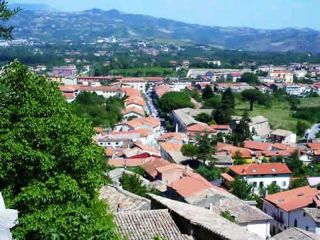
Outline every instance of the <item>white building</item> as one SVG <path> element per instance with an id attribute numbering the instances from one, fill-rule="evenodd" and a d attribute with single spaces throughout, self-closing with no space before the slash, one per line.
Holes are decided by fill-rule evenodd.
<path id="1" fill-rule="evenodd" d="M 276 82 L 280 82 L 284 83 L 291 84 L 293 83 L 293 79 L 294 75 L 293 72 L 285 70 L 272 70 L 271 72 L 270 70 L 268 77 L 274 78 Z"/>
<path id="2" fill-rule="evenodd" d="M 12 235 L 10 231 L 10 229 L 14 227 L 18 222 L 18 212 L 17 210 L 7 209 L 6 210 L 4 200 L 1 193 L 0 194 L 0 239 L 3 240 L 12 240 Z"/>
<path id="3" fill-rule="evenodd" d="M 270 140 L 274 142 L 286 144 L 292 144 L 296 143 L 297 139 L 297 135 L 292 132 L 287 130 L 280 129 L 276 129 L 270 133 Z"/>
<path id="4" fill-rule="evenodd" d="M 317 216 L 319 210 L 315 207 L 319 207 L 317 204 L 319 200 L 318 190 L 316 188 L 312 188 L 308 186 L 303 187 L 266 196 L 263 200 L 263 211 L 274 219 L 271 223 L 271 233 L 274 234 L 285 230 L 291 227 L 296 227 L 304 230 L 309 231 L 320 234 L 320 229 L 319 220 Z"/>
<path id="5" fill-rule="evenodd" d="M 289 95 L 298 96 L 304 96 L 311 92 L 311 88 L 306 85 L 286 85 L 284 88 L 285 92 Z"/>
<path id="6" fill-rule="evenodd" d="M 224 185 L 228 186 L 230 182 L 234 180 L 234 178 L 239 177 L 245 180 L 254 187 L 254 191 L 259 194 L 259 190 L 263 187 L 267 187 L 273 183 L 275 183 L 283 190 L 289 189 L 290 180 L 291 176 L 291 172 L 287 165 L 282 163 L 263 163 L 261 164 L 255 164 L 237 165 L 229 167 L 229 172 L 222 174 L 222 179 Z"/>

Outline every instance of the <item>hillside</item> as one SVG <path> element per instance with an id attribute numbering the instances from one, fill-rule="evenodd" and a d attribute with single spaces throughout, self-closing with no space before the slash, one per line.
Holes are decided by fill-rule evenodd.
<path id="1" fill-rule="evenodd" d="M 93 9 L 88 11 L 68 13 L 53 11 L 26 10 L 21 12 L 13 19 L 12 24 L 18 26 L 15 32 L 15 38 L 35 38 L 46 41 L 55 42 L 63 40 L 70 40 L 82 42 L 90 42 L 95 41 L 100 37 L 109 37 L 114 35 L 118 38 L 180 40 L 203 44 L 211 44 L 220 47 L 239 50 L 285 52 L 287 51 L 320 53 L 320 32 L 312 29 L 295 29 L 291 28 L 275 30 L 262 30 L 249 28 L 221 27 L 212 27 L 193 24 L 188 24 L 181 22 L 141 15 L 123 13 L 116 10 L 105 11 L 98 9 Z"/>

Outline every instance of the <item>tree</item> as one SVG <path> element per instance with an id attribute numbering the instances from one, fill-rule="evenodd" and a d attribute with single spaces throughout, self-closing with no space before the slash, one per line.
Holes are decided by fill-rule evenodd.
<path id="1" fill-rule="evenodd" d="M 246 72 L 244 73 L 243 73 L 240 79 L 240 82 L 245 82 L 252 85 L 258 83 L 259 83 L 258 76 L 255 74 L 250 72 Z"/>
<path id="2" fill-rule="evenodd" d="M 231 184 L 232 193 L 236 196 L 243 200 L 249 200 L 252 198 L 253 186 L 245 181 L 246 180 L 239 178 L 241 177 L 236 177 L 232 183 Z"/>
<path id="3" fill-rule="evenodd" d="M 307 178 L 303 176 L 304 177 L 301 177 L 292 181 L 291 184 L 290 189 L 300 188 L 301 187 L 308 186 L 309 183 L 308 182 Z"/>
<path id="4" fill-rule="evenodd" d="M 222 103 L 214 110 L 213 111 L 213 118 L 217 124 L 229 124 L 231 120 L 231 109 L 226 106 Z"/>
<path id="5" fill-rule="evenodd" d="M 239 151 L 237 151 L 235 156 L 234 157 L 234 165 L 242 165 L 246 164 L 246 163 L 245 159 L 244 159 Z"/>
<path id="6" fill-rule="evenodd" d="M 220 178 L 221 172 L 222 171 L 218 168 L 213 165 L 215 164 L 210 164 L 209 166 L 205 165 L 200 165 L 196 170 L 197 172 L 209 181 L 212 181 Z"/>
<path id="7" fill-rule="evenodd" d="M 306 134 L 305 133 L 309 126 L 308 124 L 302 121 L 298 121 L 297 124 L 296 128 L 297 134 L 298 136 L 302 137 Z"/>
<path id="8" fill-rule="evenodd" d="M 214 157 L 213 157 L 216 151 L 216 150 L 214 146 L 216 144 L 215 140 L 210 138 L 206 133 L 205 135 L 201 136 L 197 136 L 196 141 L 197 146 L 198 150 L 197 155 L 197 159 L 203 162 L 204 165 L 206 161 L 209 161 L 209 164 L 211 164 L 215 161 Z"/>
<path id="9" fill-rule="evenodd" d="M 267 193 L 269 194 L 273 194 L 277 193 L 281 191 L 281 188 L 274 182 L 272 183 L 269 185 L 268 185 L 267 189 Z"/>
<path id="10" fill-rule="evenodd" d="M 27 67 L 16 61 L 6 67 L 0 78 L 0 150 L 0 190 L 7 202 L 8 207 L 19 210 L 19 223 L 13 232 L 15 239 L 52 239 L 56 238 L 71 239 L 116 239 L 111 217 L 107 214 L 105 205 L 97 199 L 97 191 L 105 181 L 104 172 L 106 168 L 106 164 L 102 149 L 92 142 L 94 131 L 85 121 L 73 114 L 57 86 L 43 77 L 38 76 L 30 72 Z"/>
<path id="11" fill-rule="evenodd" d="M 202 99 L 205 100 L 212 98 L 214 95 L 213 91 L 210 85 L 206 85 L 202 92 Z"/>
<path id="12" fill-rule="evenodd" d="M 138 174 L 130 174 L 124 173 L 119 180 L 123 188 L 124 189 L 132 193 L 136 194 L 140 196 L 145 197 L 147 193 L 147 188 L 143 183 Z"/>
<path id="13" fill-rule="evenodd" d="M 244 90 L 241 94 L 242 99 L 249 102 L 250 104 L 250 111 L 253 111 L 254 103 L 258 101 L 260 98 L 262 93 L 258 90 L 254 89 L 247 89 L 249 90 Z"/>
<path id="14" fill-rule="evenodd" d="M 299 158 L 299 154 L 296 150 L 286 161 L 286 163 L 289 168 L 292 172 L 295 177 L 304 175 L 304 172 L 302 160 L 301 162 Z"/>
<path id="15" fill-rule="evenodd" d="M 181 149 L 181 151 L 184 156 L 191 157 L 193 159 L 197 156 L 198 152 L 198 147 L 196 145 L 192 144 L 184 144 Z"/>
<path id="16" fill-rule="evenodd" d="M 206 113 L 202 113 L 198 114 L 195 118 L 195 120 L 208 124 L 209 123 L 212 121 L 212 116 Z"/>
<path id="17" fill-rule="evenodd" d="M 233 109 L 235 106 L 235 98 L 233 93 L 232 92 L 231 88 L 227 88 L 222 95 L 222 102 L 224 106 L 224 107 Z"/>
<path id="18" fill-rule="evenodd" d="M 245 140 L 251 139 L 251 134 L 249 126 L 250 119 L 247 111 L 245 111 L 239 123 L 237 124 L 236 125 L 232 133 L 232 140 L 235 145 L 238 145 L 242 144 Z"/>
<path id="19" fill-rule="evenodd" d="M 4 23 L 8 21 L 9 20 L 20 11 L 20 8 L 16 8 L 12 10 L 8 8 L 8 2 L 4 0 L 0 0 L 0 23 Z M 14 28 L 15 27 L 9 26 L 10 27 L 0 24 L 0 36 L 1 38 L 10 39 L 12 38 L 12 32 Z"/>
<path id="20" fill-rule="evenodd" d="M 183 92 L 168 92 L 161 97 L 159 101 L 159 106 L 163 112 L 168 113 L 176 109 L 183 108 L 192 108 L 193 106 L 190 96 L 187 93 Z"/>

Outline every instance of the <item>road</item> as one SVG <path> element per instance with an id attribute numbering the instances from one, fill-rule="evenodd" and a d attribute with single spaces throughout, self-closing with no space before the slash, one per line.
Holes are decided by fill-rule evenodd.
<path id="1" fill-rule="evenodd" d="M 311 140 L 316 138 L 316 134 L 320 132 L 320 123 L 316 123 L 318 124 L 314 124 L 311 128 L 306 131 L 305 137 L 307 140 Z"/>

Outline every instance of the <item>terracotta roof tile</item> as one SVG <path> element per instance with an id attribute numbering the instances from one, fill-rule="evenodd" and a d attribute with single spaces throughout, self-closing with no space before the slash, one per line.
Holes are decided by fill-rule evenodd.
<path id="1" fill-rule="evenodd" d="M 264 163 L 260 164 L 254 164 L 238 165 L 229 167 L 230 170 L 238 175 L 242 176 L 255 175 L 266 175 L 287 174 L 291 174 L 291 171 L 286 164 L 280 163 Z"/>
<path id="2" fill-rule="evenodd" d="M 297 209 L 306 207 L 313 203 L 313 199 L 318 193 L 317 189 L 316 188 L 312 188 L 308 186 L 304 186 L 306 187 L 302 187 L 282 192 L 266 196 L 265 200 L 271 203 L 281 209 L 282 209 L 287 212 Z"/>
<path id="3" fill-rule="evenodd" d="M 245 141 L 244 142 L 244 148 L 247 148 L 253 150 L 266 151 L 271 150 L 272 146 L 272 143 L 264 142 L 258 142 L 254 141 L 249 140 Z"/>

